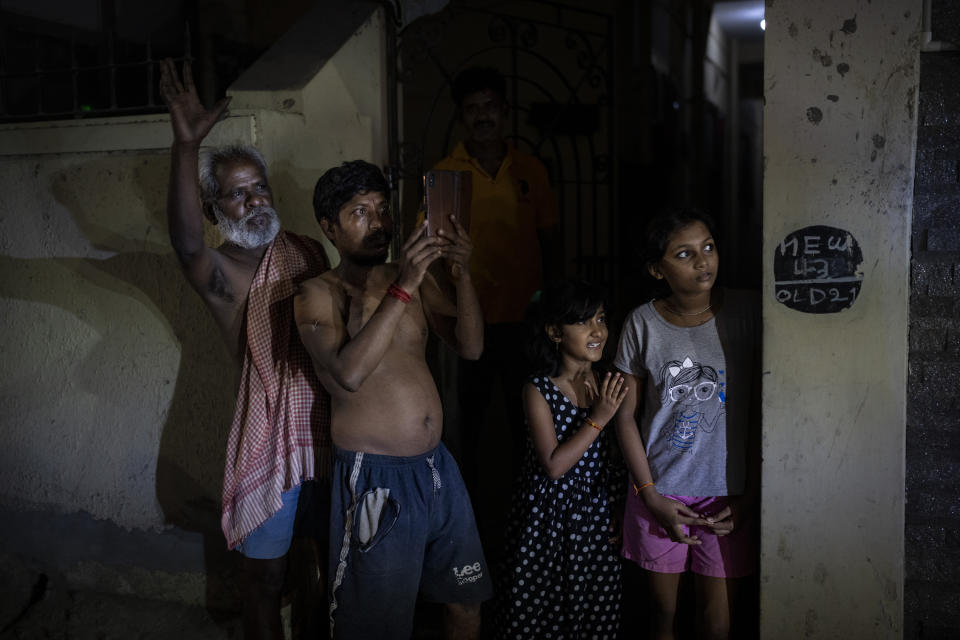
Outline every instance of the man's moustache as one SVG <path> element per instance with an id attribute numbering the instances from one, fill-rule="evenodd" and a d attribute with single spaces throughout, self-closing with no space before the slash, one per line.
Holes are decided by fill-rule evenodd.
<path id="1" fill-rule="evenodd" d="M 252 209 L 245 215 L 241 221 L 241 223 L 245 223 L 259 215 L 263 216 L 268 219 L 277 217 L 277 213 L 272 207 L 266 206 L 259 206 Z"/>
<path id="2" fill-rule="evenodd" d="M 370 234 L 364 238 L 364 245 L 371 247 L 378 247 L 389 243 L 392 239 L 392 232 L 384 230 L 377 231 Z"/>

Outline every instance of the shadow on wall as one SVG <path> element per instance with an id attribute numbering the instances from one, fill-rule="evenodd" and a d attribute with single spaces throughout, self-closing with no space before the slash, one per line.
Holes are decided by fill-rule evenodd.
<path id="1" fill-rule="evenodd" d="M 52 173 L 49 188 L 55 200 L 69 212 L 83 237 L 96 249 L 118 253 L 110 258 L 52 258 L 28 259 L 0 257 L 4 277 L 0 283 L 0 297 L 44 303 L 70 313 L 84 323 L 99 339 L 79 365 L 70 364 L 81 391 L 100 399 L 116 398 L 118 404 L 138 405 L 138 398 L 122 397 L 140 392 L 143 402 L 169 401 L 169 405 L 155 407 L 156 425 L 129 425 L 116 418 L 78 417 L 78 422 L 91 421 L 101 433 L 97 440 L 113 440 L 131 468 L 128 484 L 118 483 L 117 494 L 103 499 L 123 501 L 142 484 L 148 486 L 152 461 L 129 459 L 148 456 L 155 442 L 155 495 L 165 523 L 203 536 L 207 609 L 239 609 L 231 578 L 235 566 L 220 529 L 220 497 L 226 442 L 234 404 L 237 369 L 201 300 L 187 284 L 166 237 L 166 155 L 133 157 L 126 154 L 99 158 Z M 147 388 L 158 379 L 149 362 L 133 360 L 143 356 L 143 342 L 159 345 L 156 350 L 180 350 L 176 379 L 161 382 L 174 385 L 172 392 L 158 394 Z M 136 314 L 118 318 L 112 311 L 129 309 L 132 304 L 158 320 L 149 327 L 136 325 Z M 100 463 L 94 446 L 79 444 L 79 450 L 65 453 L 90 457 L 84 466 L 95 474 Z M 117 202 L 131 203 L 129 218 L 117 210 Z M 110 550 L 92 560 L 110 562 Z M 23 389 L 28 396 L 46 392 L 36 389 Z M 182 567 L 177 558 L 170 558 L 170 567 Z M 157 335 L 157 324 L 166 329 L 167 335 Z M 70 335 L 51 338 L 69 342 Z M 48 233 L 62 233 L 62 229 L 49 228 Z M 155 438 L 154 442 L 130 441 Z"/>

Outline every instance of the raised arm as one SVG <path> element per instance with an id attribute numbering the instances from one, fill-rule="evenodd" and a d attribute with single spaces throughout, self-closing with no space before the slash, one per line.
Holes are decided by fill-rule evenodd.
<path id="1" fill-rule="evenodd" d="M 174 137 L 171 153 L 171 168 L 167 204 L 169 232 L 171 243 L 192 285 L 201 292 L 205 288 L 220 256 L 206 246 L 203 240 L 203 219 L 198 180 L 198 152 L 202 141 L 225 111 L 230 98 L 221 99 L 210 111 L 204 108 L 198 97 L 189 63 L 184 63 L 182 81 L 177 73 L 174 61 L 167 59 L 160 64 L 160 92 L 169 109 Z"/>
<path id="2" fill-rule="evenodd" d="M 599 391 L 595 390 L 591 383 L 588 387 L 593 398 L 591 413 L 581 423 L 579 429 L 562 443 L 557 440 L 552 412 L 543 396 L 533 385 L 528 383 L 524 385 L 522 395 L 524 410 L 530 432 L 534 450 L 541 465 L 551 479 L 558 479 L 575 466 L 611 419 L 624 398 L 626 392 L 621 374 L 613 374 L 607 373 Z"/>
<path id="3" fill-rule="evenodd" d="M 656 489 L 636 420 L 638 400 L 643 389 L 643 383 L 635 376 L 624 373 L 625 383 L 628 389 L 615 419 L 621 450 L 628 468 L 636 484 L 634 489 L 639 491 L 645 504 L 668 534 L 673 541 L 700 545 L 699 539 L 695 536 L 686 536 L 681 525 L 707 525 L 706 521 L 695 512 L 679 502 L 662 496 Z"/>
<path id="4" fill-rule="evenodd" d="M 462 358 L 469 360 L 479 359 L 483 349 L 483 320 L 482 313 L 469 270 L 472 245 L 468 234 L 453 216 L 451 216 L 455 232 L 452 236 L 443 230 L 439 231 L 442 240 L 441 251 L 446 260 L 448 275 L 455 288 L 456 303 L 452 303 L 433 278 L 427 275 L 421 288 L 425 311 L 432 327 L 442 339 L 455 349 Z"/>
<path id="5" fill-rule="evenodd" d="M 386 295 L 360 330 L 351 336 L 347 330 L 348 301 L 340 289 L 321 277 L 304 283 L 294 300 L 294 312 L 301 340 L 312 359 L 316 373 L 322 384 L 328 386 L 330 382 L 349 392 L 357 391 L 379 365 L 391 344 L 407 304 L 399 296 Z M 441 255 L 435 239 L 423 235 L 423 227 L 419 227 L 406 242 L 403 248 L 404 253 L 399 273 L 394 284 L 408 294 L 417 290 L 430 263 Z"/>

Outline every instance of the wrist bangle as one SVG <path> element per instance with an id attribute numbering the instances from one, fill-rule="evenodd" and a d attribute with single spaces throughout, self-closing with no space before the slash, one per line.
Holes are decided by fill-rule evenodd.
<path id="1" fill-rule="evenodd" d="M 585 422 L 598 431 L 602 431 L 604 427 L 599 425 L 588 417 L 584 417 L 582 422 Z"/>
<path id="2" fill-rule="evenodd" d="M 388 286 L 386 294 L 399 300 L 404 304 L 408 304 L 412 299 L 410 294 L 398 285 L 396 283 L 392 283 Z"/>
<path id="3" fill-rule="evenodd" d="M 645 488 L 650 486 L 654 486 L 655 483 L 651 481 L 640 485 L 634 484 L 633 486 L 635 491 L 635 495 L 639 495 L 641 491 Z"/>

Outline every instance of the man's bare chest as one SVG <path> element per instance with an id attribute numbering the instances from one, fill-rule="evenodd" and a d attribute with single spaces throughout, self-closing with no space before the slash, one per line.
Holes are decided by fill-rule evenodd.
<path id="1" fill-rule="evenodd" d="M 352 296 L 348 294 L 345 301 L 345 316 L 347 332 L 351 339 L 357 336 L 360 332 L 372 319 L 386 296 L 386 286 L 381 290 L 369 290 Z M 419 296 L 415 293 L 412 300 L 406 305 L 396 327 L 394 342 L 413 343 L 424 343 L 428 334 L 428 327 Z"/>

